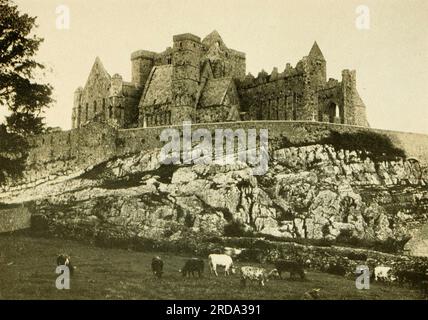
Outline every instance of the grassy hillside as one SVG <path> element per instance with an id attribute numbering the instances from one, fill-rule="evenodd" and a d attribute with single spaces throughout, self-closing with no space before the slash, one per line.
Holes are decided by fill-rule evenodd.
<path id="1" fill-rule="evenodd" d="M 0 299 L 212 299 L 301 299 L 305 292 L 314 288 L 321 288 L 322 299 L 420 299 L 422 295 L 416 290 L 373 283 L 370 290 L 362 291 L 356 289 L 354 280 L 309 270 L 307 274 L 308 281 L 271 280 L 263 289 L 253 282 L 245 289 L 241 289 L 238 274 L 227 278 L 221 275 L 217 278 L 209 275 L 207 262 L 203 279 L 183 278 L 178 271 L 186 257 L 170 254 L 147 252 L 137 252 L 118 249 L 108 249 L 91 246 L 73 241 L 54 239 L 33 238 L 23 235 L 0 235 Z M 55 288 L 56 255 L 61 252 L 68 252 L 72 257 L 72 261 L 78 268 L 71 282 L 71 289 L 60 291 Z M 164 275 L 163 279 L 155 279 L 150 270 L 151 259 L 156 254 L 160 254 L 165 262 Z"/>

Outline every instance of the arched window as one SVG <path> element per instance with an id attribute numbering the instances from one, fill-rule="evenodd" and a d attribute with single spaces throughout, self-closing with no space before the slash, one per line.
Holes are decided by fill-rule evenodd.
<path id="1" fill-rule="evenodd" d="M 147 115 L 145 114 L 143 114 L 143 126 L 144 128 L 147 127 Z"/>
<path id="2" fill-rule="evenodd" d="M 332 102 L 333 103 L 330 103 L 328 108 L 329 120 L 330 123 L 342 123 L 341 118 L 342 118 L 341 115 L 340 110 L 338 105 Z"/>
<path id="3" fill-rule="evenodd" d="M 94 101 L 94 105 L 93 110 L 94 116 L 97 112 L 97 103 L 98 102 Z"/>

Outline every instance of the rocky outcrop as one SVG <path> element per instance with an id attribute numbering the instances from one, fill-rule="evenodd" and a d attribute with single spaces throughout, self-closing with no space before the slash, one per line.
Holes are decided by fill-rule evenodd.
<path id="1" fill-rule="evenodd" d="M 323 240 L 333 242 L 365 241 L 386 242 L 392 239 L 405 242 L 418 232 L 428 222 L 428 195 L 427 178 L 417 161 L 398 158 L 394 161 L 377 161 L 359 151 L 337 150 L 329 145 L 312 145 L 303 147 L 293 147 L 277 150 L 271 154 L 268 173 L 262 176 L 253 176 L 251 168 L 242 163 L 227 165 L 162 166 L 158 161 L 158 150 L 119 158 L 89 169 L 83 174 L 68 180 L 21 190 L 13 194 L 3 195 L 2 202 L 26 202 L 33 213 L 34 222 L 43 221 L 52 233 L 65 233 L 81 237 L 101 237 L 159 239 L 172 240 L 185 238 L 190 233 L 200 236 L 223 236 L 232 233 L 250 233 L 287 239 Z"/>
<path id="2" fill-rule="evenodd" d="M 269 170 L 264 176 L 253 176 L 251 168 L 242 163 L 227 165 L 160 166 L 157 151 L 116 159 L 89 170 L 78 178 L 26 190 L 5 199 L 11 201 L 28 202 L 35 217 L 47 221 L 51 231 L 84 234 L 91 237 L 108 236 L 123 238 L 178 239 L 191 232 L 203 236 L 223 236 L 232 228 L 261 235 L 292 239 L 304 239 L 338 241 L 363 240 L 367 241 L 408 240 L 428 221 L 428 192 L 426 177 L 416 161 L 397 160 L 386 162 L 378 162 L 356 151 L 336 150 L 328 145 L 313 145 L 304 147 L 292 147 L 275 151 L 270 159 Z"/>

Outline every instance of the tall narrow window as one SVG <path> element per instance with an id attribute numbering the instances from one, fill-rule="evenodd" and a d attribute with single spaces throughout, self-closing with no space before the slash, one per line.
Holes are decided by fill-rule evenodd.
<path id="1" fill-rule="evenodd" d="M 297 120 L 297 94 L 295 93 L 293 93 L 292 108 L 293 116 L 293 120 Z"/>
<path id="2" fill-rule="evenodd" d="M 331 123 L 335 123 L 340 116 L 339 112 L 339 108 L 336 104 L 332 102 L 329 106 L 329 122 Z"/>
<path id="3" fill-rule="evenodd" d="M 94 101 L 94 105 L 93 112 L 95 116 L 97 112 L 97 103 L 98 102 Z"/>
<path id="4" fill-rule="evenodd" d="M 79 103 L 77 113 L 76 128 L 79 127 L 80 127 L 81 117 L 82 107 Z"/>
<path id="5" fill-rule="evenodd" d="M 90 104 L 86 103 L 85 108 L 85 121 L 88 121 L 88 113 L 89 105 Z"/>
<path id="6" fill-rule="evenodd" d="M 284 119 L 287 120 L 288 120 L 288 96 L 285 96 L 284 101 L 284 107 L 283 105 L 284 111 Z"/>

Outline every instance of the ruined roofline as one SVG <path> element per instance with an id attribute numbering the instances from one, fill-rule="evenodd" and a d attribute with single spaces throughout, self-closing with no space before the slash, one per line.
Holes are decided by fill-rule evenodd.
<path id="1" fill-rule="evenodd" d="M 247 74 L 243 80 L 238 81 L 238 88 L 249 89 L 260 85 L 266 83 L 290 79 L 303 76 L 305 72 L 296 70 L 295 68 L 289 69 L 286 68 L 283 72 L 276 74 L 277 68 L 275 67 L 270 75 L 264 70 L 260 71 L 256 78 L 250 73 Z"/>
<path id="2" fill-rule="evenodd" d="M 158 54 L 158 53 L 146 50 L 139 50 L 132 53 L 131 54 L 131 60 L 134 60 L 140 58 L 151 59 L 151 60 L 155 59 Z"/>
<path id="3" fill-rule="evenodd" d="M 235 56 L 245 59 L 246 57 L 246 53 L 233 49 L 230 49 L 228 48 L 229 53 Z"/>
<path id="4" fill-rule="evenodd" d="M 201 43 L 201 38 L 193 34 L 189 33 L 183 33 L 185 34 L 181 34 L 175 35 L 173 36 L 173 40 L 174 42 L 178 41 L 189 40 L 196 42 Z"/>

